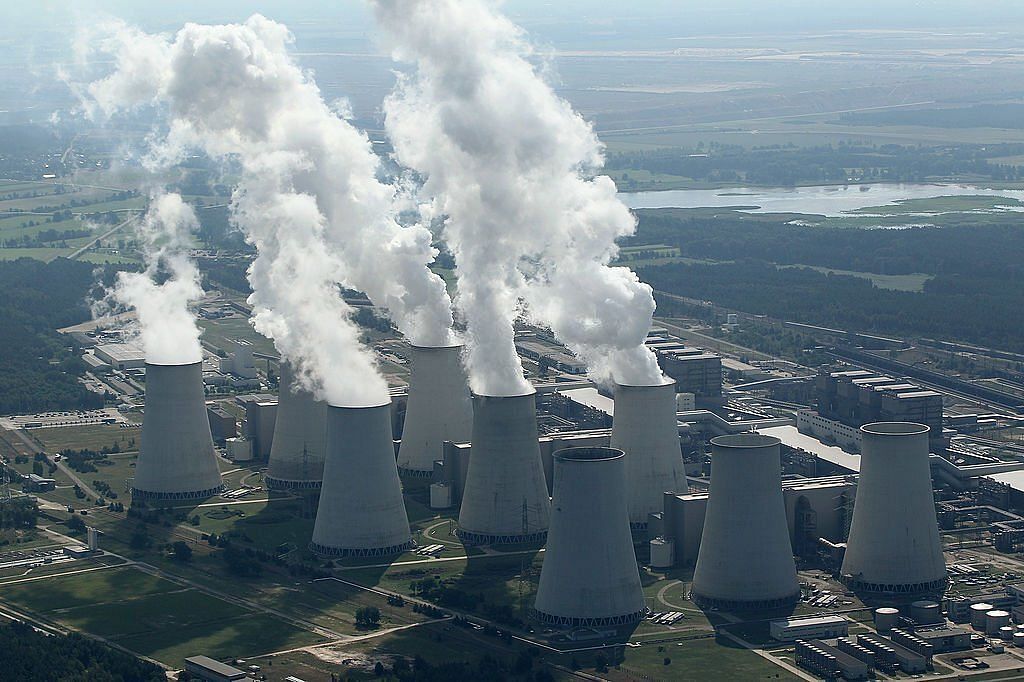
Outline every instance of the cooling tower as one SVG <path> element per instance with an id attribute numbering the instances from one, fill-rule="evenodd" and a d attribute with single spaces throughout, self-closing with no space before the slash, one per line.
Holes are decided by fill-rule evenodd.
<path id="1" fill-rule="evenodd" d="M 331 406 L 327 407 L 326 452 L 323 480 L 310 549 L 320 556 L 379 556 L 401 553 L 414 545 L 411 535 L 395 461 L 391 429 L 390 402 L 381 405 L 366 407 L 343 407 Z"/>
<path id="2" fill-rule="evenodd" d="M 323 477 L 326 440 L 326 424 L 327 404 L 315 399 L 312 393 L 294 385 L 292 370 L 288 362 L 280 365 L 280 395 L 273 437 L 265 482 L 269 490 L 281 490 L 320 489 Z"/>
<path id="3" fill-rule="evenodd" d="M 549 522 L 550 505 L 539 447 L 535 407 L 535 393 L 513 396 L 473 396 L 472 445 L 460 511 L 458 536 L 467 544 L 503 544 L 540 541 L 546 536 Z"/>
<path id="4" fill-rule="evenodd" d="M 441 458 L 443 441 L 464 442 L 469 441 L 472 425 L 472 407 L 465 372 L 460 361 L 461 345 L 442 347 L 412 346 L 411 361 L 412 366 L 406 414 L 398 459 L 399 470 L 415 475 L 426 476 L 432 474 L 434 461 Z"/>
<path id="5" fill-rule="evenodd" d="M 688 489 L 680 448 L 674 382 L 669 381 L 661 385 L 615 385 L 613 425 L 610 446 L 625 451 L 628 508 L 631 526 L 636 530 L 646 527 L 649 514 L 662 511 L 664 492 L 687 493 Z"/>
<path id="6" fill-rule="evenodd" d="M 201 362 L 187 364 L 169 365 L 146 363 L 144 415 L 139 456 L 132 484 L 132 498 L 151 500 L 179 500 L 205 498 L 217 493 L 223 488 L 212 440 L 205 402 Z"/>
<path id="7" fill-rule="evenodd" d="M 711 479 L 702 537 L 693 579 L 691 599 L 703 608 L 718 608 L 726 610 L 769 609 L 790 606 L 797 602 L 800 592 L 788 529 L 781 485 L 780 442 L 778 438 L 752 433 L 743 433 L 717 437 L 712 440 Z"/>
<path id="8" fill-rule="evenodd" d="M 922 424 L 899 422 L 884 422 L 862 425 L 861 463 L 853 516 L 842 571 L 845 583 L 860 594 L 886 598 L 897 598 L 941 594 L 945 589 L 947 577 L 935 510 L 929 463 L 929 428 Z"/>
<path id="9" fill-rule="evenodd" d="M 644 595 L 633 548 L 627 508 L 626 457 L 620 449 L 579 447 L 560 450 L 553 455 L 553 492 L 550 526 L 535 605 L 536 616 L 543 622 L 555 625 L 593 627 L 634 623 L 642 619 L 645 611 Z"/>

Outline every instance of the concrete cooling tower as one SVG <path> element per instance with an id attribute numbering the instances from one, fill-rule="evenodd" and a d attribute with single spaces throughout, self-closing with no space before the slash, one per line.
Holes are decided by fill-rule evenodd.
<path id="1" fill-rule="evenodd" d="M 646 528 L 649 514 L 662 511 L 663 492 L 687 493 L 688 488 L 681 455 L 676 408 L 676 398 L 674 382 L 669 381 L 661 385 L 615 385 L 613 425 L 610 446 L 625 451 L 628 506 L 631 526 L 635 529 Z"/>
<path id="2" fill-rule="evenodd" d="M 434 462 L 441 458 L 443 441 L 468 442 L 472 427 L 472 408 L 466 376 L 460 360 L 461 345 L 442 347 L 411 346 L 411 375 L 406 413 L 398 460 L 399 469 L 412 475 L 427 476 L 432 475 Z"/>
<path id="3" fill-rule="evenodd" d="M 702 537 L 692 584 L 691 599 L 701 607 L 728 610 L 770 609 L 791 606 L 799 600 L 800 590 L 789 535 L 781 484 L 780 442 L 778 438 L 752 433 L 741 433 L 712 439 L 711 479 Z"/>
<path id="4" fill-rule="evenodd" d="M 269 490 L 283 490 L 319 489 L 322 485 L 326 442 L 326 423 L 327 407 L 326 403 L 315 399 L 312 393 L 295 386 L 291 367 L 287 362 L 280 365 L 280 394 L 274 433 L 265 481 Z"/>
<path id="5" fill-rule="evenodd" d="M 861 464 L 853 515 L 842 571 L 845 583 L 860 595 L 884 598 L 900 598 L 942 594 L 948 581 L 935 510 L 929 463 L 929 427 L 917 423 L 883 422 L 862 425 Z"/>
<path id="6" fill-rule="evenodd" d="M 550 505 L 539 447 L 535 395 L 531 393 L 514 396 L 494 396 L 474 395 L 473 403 L 472 445 L 460 511 L 458 536 L 467 544 L 504 544 L 541 541 L 546 537 L 549 521 Z"/>
<path id="7" fill-rule="evenodd" d="M 633 548 L 627 509 L 626 457 L 620 449 L 579 447 L 560 450 L 554 454 L 552 512 L 542 570 L 535 602 L 535 613 L 542 622 L 559 626 L 596 627 L 639 622 L 645 614 L 645 601 Z"/>
<path id="8" fill-rule="evenodd" d="M 169 365 L 146 363 L 144 416 L 139 455 L 132 484 L 132 498 L 150 500 L 181 500 L 205 498 L 218 493 L 223 488 L 207 415 L 202 375 L 201 362 L 187 364 Z"/>
<path id="9" fill-rule="evenodd" d="M 310 549 L 319 556 L 382 556 L 400 553 L 414 546 L 404 503 L 395 461 L 391 429 L 390 403 L 368 407 L 345 407 L 329 406 L 327 410 L 327 443 L 323 482 Z"/>

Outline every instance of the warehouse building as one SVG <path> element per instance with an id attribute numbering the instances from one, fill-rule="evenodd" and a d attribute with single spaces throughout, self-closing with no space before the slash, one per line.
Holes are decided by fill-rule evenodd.
<path id="1" fill-rule="evenodd" d="M 185 670 L 190 674 L 202 680 L 209 682 L 232 682 L 247 679 L 247 673 L 239 669 L 206 656 L 200 655 L 191 657 L 185 658 Z"/>
<path id="2" fill-rule="evenodd" d="M 114 369 L 122 370 L 140 368 L 145 367 L 145 355 L 142 349 L 132 344 L 124 343 L 109 343 L 97 345 L 94 350 L 95 356 Z"/>
<path id="3" fill-rule="evenodd" d="M 807 640 L 842 637 L 847 636 L 849 623 L 844 617 L 833 615 L 823 616 L 803 616 L 770 621 L 770 636 L 777 641 L 789 642 L 800 640 Z"/>

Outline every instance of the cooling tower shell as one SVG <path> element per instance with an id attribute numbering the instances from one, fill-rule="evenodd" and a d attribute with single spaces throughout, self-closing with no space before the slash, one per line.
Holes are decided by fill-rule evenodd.
<path id="1" fill-rule="evenodd" d="M 692 584 L 691 597 L 700 607 L 730 610 L 766 609 L 788 607 L 798 602 L 800 591 L 790 540 L 781 486 L 780 439 L 751 432 L 717 437 L 712 440 L 711 480 L 702 536 Z"/>
<path id="2" fill-rule="evenodd" d="M 441 458 L 443 441 L 469 442 L 472 429 L 472 406 L 465 372 L 460 359 L 462 346 L 429 347 L 413 345 L 411 349 L 411 374 L 405 420 L 398 458 L 399 470 L 414 476 L 430 476 L 433 472 L 434 461 Z"/>
<path id="3" fill-rule="evenodd" d="M 531 393 L 513 396 L 473 395 L 473 423 L 470 456 L 460 511 L 458 536 L 467 545 L 496 544 L 543 541 L 549 526 L 550 504 L 538 441 L 535 394 Z"/>
<path id="4" fill-rule="evenodd" d="M 366 407 L 343 407 L 331 406 L 327 407 L 326 454 L 323 480 L 310 549 L 319 556 L 383 556 L 401 553 L 414 546 L 404 503 L 394 455 L 391 428 L 390 403 Z"/>
<path id="5" fill-rule="evenodd" d="M 664 492 L 687 493 L 688 489 L 681 453 L 677 418 L 675 384 L 670 381 L 660 385 L 628 385 L 616 384 L 614 396 L 614 415 L 610 446 L 625 451 L 626 465 L 627 495 L 631 527 L 639 529 L 645 528 L 650 514 L 662 511 Z"/>
<path id="6" fill-rule="evenodd" d="M 879 422 L 862 426 L 861 467 L 852 520 L 842 571 L 846 585 L 861 595 L 883 598 L 906 598 L 942 594 L 947 584 L 947 575 L 935 510 L 928 457 L 929 445 L 927 426 L 908 422 Z"/>
<path id="7" fill-rule="evenodd" d="M 534 610 L 539 620 L 552 625 L 580 627 L 597 627 L 639 622 L 644 616 L 645 604 L 642 586 L 632 544 L 627 511 L 626 457 L 620 449 L 580 447 L 560 450 L 553 455 L 553 493 L 550 526 Z"/>
<path id="8" fill-rule="evenodd" d="M 289 363 L 283 362 L 280 367 L 280 394 L 274 433 L 265 481 L 267 488 L 273 490 L 288 490 L 319 489 L 322 485 L 326 447 L 326 424 L 327 406 L 325 402 L 316 400 L 312 393 L 295 385 L 293 371 Z"/>
<path id="9" fill-rule="evenodd" d="M 205 402 L 201 362 L 174 365 L 146 363 L 145 405 L 139 456 L 132 484 L 133 499 L 156 500 L 184 500 L 205 498 L 220 492 L 223 488 L 211 434 Z"/>

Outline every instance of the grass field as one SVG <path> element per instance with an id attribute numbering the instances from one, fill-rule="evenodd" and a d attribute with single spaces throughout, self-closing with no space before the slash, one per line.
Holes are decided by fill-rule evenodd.
<path id="1" fill-rule="evenodd" d="M 123 428 L 117 425 L 103 424 L 91 424 L 87 425 L 31 429 L 28 433 L 38 441 L 42 443 L 48 452 L 56 452 L 66 448 L 99 450 L 104 447 L 109 447 L 117 443 L 120 450 L 127 450 L 138 446 L 141 429 L 135 428 Z M 131 445 L 133 439 L 135 444 Z"/>

